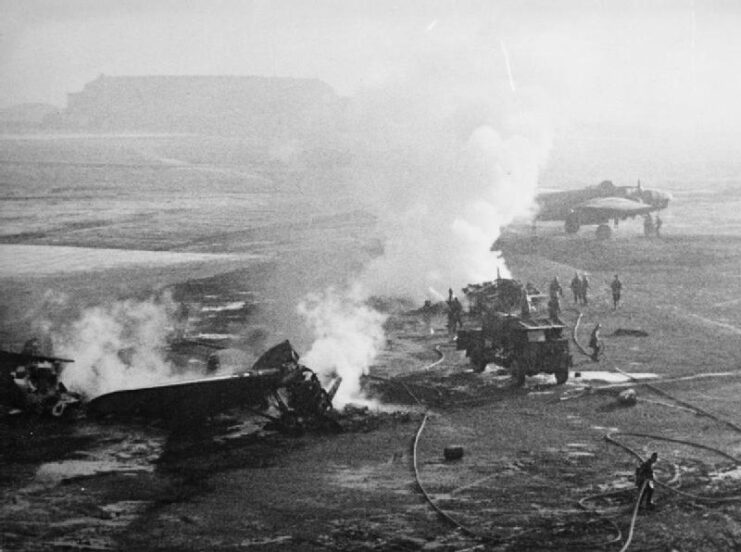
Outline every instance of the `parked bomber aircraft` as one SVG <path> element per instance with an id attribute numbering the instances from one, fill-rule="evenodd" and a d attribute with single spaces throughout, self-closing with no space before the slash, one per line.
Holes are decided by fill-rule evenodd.
<path id="1" fill-rule="evenodd" d="M 539 209 L 535 220 L 554 221 L 565 220 L 565 232 L 576 233 L 582 225 L 598 225 L 597 238 L 607 238 L 612 234 L 608 222 L 623 220 L 666 208 L 671 198 L 670 194 L 653 189 L 641 188 L 640 180 L 636 186 L 617 186 L 606 180 L 597 185 L 577 190 L 550 192 L 540 194 L 535 198 Z"/>

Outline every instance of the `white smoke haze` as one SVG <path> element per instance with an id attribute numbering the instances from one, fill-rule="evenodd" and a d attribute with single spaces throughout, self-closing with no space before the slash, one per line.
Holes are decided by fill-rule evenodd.
<path id="1" fill-rule="evenodd" d="M 509 273 L 500 254 L 490 251 L 502 228 L 517 218 L 532 212 L 539 171 L 550 147 L 550 134 L 539 96 L 520 83 L 514 95 L 510 72 L 498 53 L 502 48 L 481 48 L 477 41 L 443 42 L 385 72 L 385 80 L 375 73 L 376 87 L 361 92 L 349 102 L 353 123 L 354 187 L 371 205 L 385 234 L 383 255 L 370 262 L 350 292 L 342 294 L 332 291 L 309 296 L 298 308 L 317 338 L 305 358 L 306 364 L 326 376 L 335 371 L 344 378 L 335 401 L 339 406 L 362 398 L 359 382 L 384 342 L 383 316 L 362 303 L 366 295 L 439 300 L 450 286 L 457 290 L 469 283 L 494 279 L 498 271 L 506 277 Z"/>
<path id="2" fill-rule="evenodd" d="M 80 317 L 53 333 L 54 350 L 61 356 L 74 359 L 74 363 L 66 366 L 62 376 L 65 385 L 89 398 L 112 391 L 155 385 L 184 379 L 183 375 L 174 374 L 172 365 L 166 361 L 164 353 L 168 337 L 173 329 L 172 316 L 176 309 L 170 298 L 166 296 L 156 300 L 142 301 L 128 300 L 88 308 L 81 313 Z"/>
<path id="3" fill-rule="evenodd" d="M 459 289 L 469 283 L 494 279 L 498 268 L 503 276 L 509 274 L 499 253 L 489 251 L 503 228 L 515 219 L 532 213 L 539 170 L 545 162 L 550 145 L 550 134 L 544 99 L 521 83 L 514 94 L 499 49 L 483 51 L 471 44 L 446 44 L 445 53 L 431 51 L 411 61 L 414 65 L 406 71 L 389 71 L 394 77 L 382 87 L 362 93 L 353 101 L 359 138 L 356 152 L 358 185 L 370 199 L 386 236 L 384 254 L 369 264 L 360 281 L 375 295 L 398 295 L 418 300 L 435 297 L 440 290 Z"/>
<path id="4" fill-rule="evenodd" d="M 298 311 L 313 333 L 314 341 L 308 352 L 303 355 L 302 361 L 319 375 L 321 383 L 326 386 L 334 376 L 342 377 L 342 382 L 333 400 L 333 405 L 340 409 L 349 403 L 367 404 L 371 402 L 362 393 L 360 382 L 361 376 L 368 373 L 368 369 L 385 341 L 383 326 L 386 316 L 367 306 L 364 302 L 366 297 L 360 286 L 354 286 L 343 291 L 330 288 L 321 293 L 308 294 L 298 307 Z"/>

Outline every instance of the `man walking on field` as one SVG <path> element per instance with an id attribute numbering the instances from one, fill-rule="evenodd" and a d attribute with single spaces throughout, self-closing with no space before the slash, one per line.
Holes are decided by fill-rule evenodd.
<path id="1" fill-rule="evenodd" d="M 580 290 L 581 300 L 582 304 L 586 306 L 588 303 L 588 290 L 590 286 L 586 273 L 582 275 L 580 286 Z"/>
<path id="2" fill-rule="evenodd" d="M 570 286 L 572 291 L 574 299 L 574 303 L 577 304 L 579 303 L 581 294 L 581 280 L 577 272 L 574 277 L 571 281 Z"/>
<path id="3" fill-rule="evenodd" d="M 616 310 L 621 298 L 621 294 L 622 284 L 619 279 L 617 274 L 615 274 L 614 279 L 610 285 L 612 293 L 613 305 L 613 310 Z"/>

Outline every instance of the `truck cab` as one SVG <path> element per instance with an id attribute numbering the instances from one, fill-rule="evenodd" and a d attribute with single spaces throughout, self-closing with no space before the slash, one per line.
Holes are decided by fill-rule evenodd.
<path id="1" fill-rule="evenodd" d="M 478 302 L 475 318 L 479 324 L 478 328 L 460 330 L 457 335 L 457 350 L 465 350 L 476 372 L 483 372 L 487 364 L 494 363 L 508 369 L 518 385 L 523 385 L 526 376 L 542 373 L 554 374 L 558 385 L 567 381 L 573 361 L 569 348 L 568 338 L 564 334 L 565 326 L 562 322 L 542 315 L 539 306 L 545 296 L 520 285 L 520 306 L 529 304 L 532 308 L 510 308 L 508 312 L 495 309 L 503 306 L 503 302 Z M 496 281 L 494 292 L 512 288 L 514 280 L 501 280 Z M 492 298 L 498 294 L 490 292 Z M 509 301 L 513 306 L 515 301 Z"/>

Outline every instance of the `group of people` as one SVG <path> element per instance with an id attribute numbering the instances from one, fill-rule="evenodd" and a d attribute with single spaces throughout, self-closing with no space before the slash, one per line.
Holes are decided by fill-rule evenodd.
<path id="1" fill-rule="evenodd" d="M 570 285 L 573 295 L 575 304 L 588 305 L 588 291 L 590 288 L 590 284 L 586 274 L 582 274 L 581 278 L 577 272 L 571 281 Z"/>
<path id="2" fill-rule="evenodd" d="M 586 274 L 580 276 L 577 271 L 570 283 L 570 287 L 572 291 L 575 304 L 587 306 L 589 301 L 588 294 L 590 287 L 590 283 Z M 613 310 L 617 309 L 621 298 L 622 288 L 622 283 L 616 273 L 613 280 L 610 284 L 613 302 Z M 559 294 L 563 297 L 563 292 L 557 277 L 555 277 L 550 286 L 550 293 L 551 299 Z"/>
<path id="3" fill-rule="evenodd" d="M 548 309 L 549 317 L 553 320 L 560 321 L 560 300 L 563 296 L 563 289 L 557 276 L 549 283 L 549 296 Z M 578 305 L 588 305 L 588 292 L 590 284 L 586 274 L 580 275 L 576 273 L 570 284 L 574 299 L 574 303 Z M 600 334 L 601 324 L 597 323 L 590 334 L 589 346 L 592 350 L 591 357 L 594 361 L 597 361 L 603 350 Z M 610 285 L 612 296 L 613 310 L 617 309 L 620 303 L 623 285 L 616 273 Z"/>

